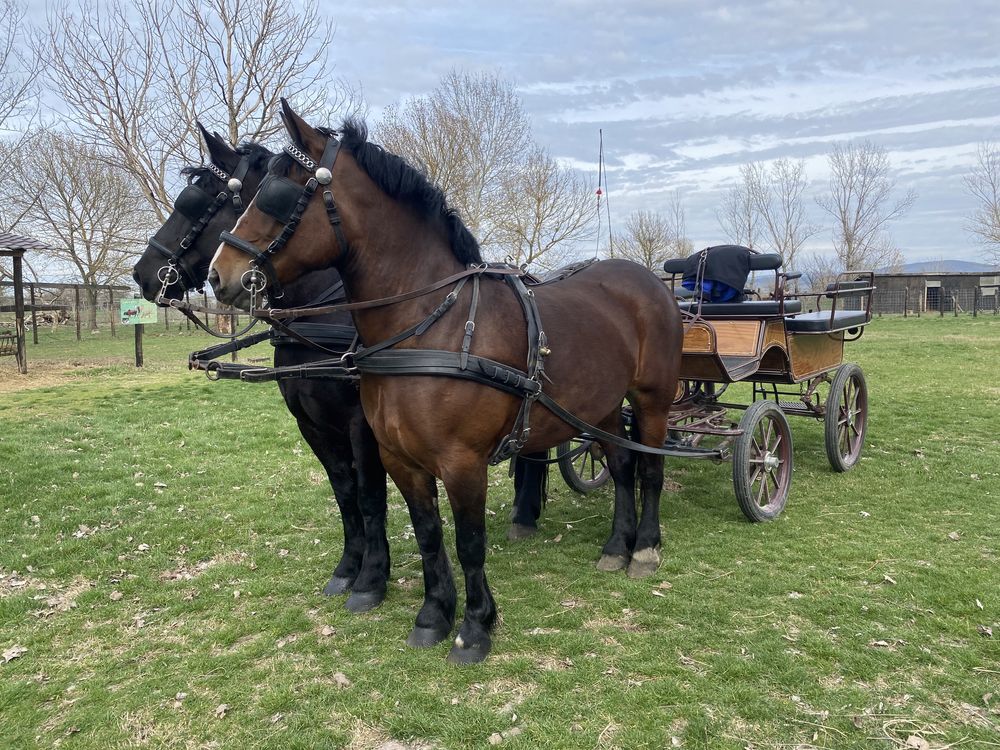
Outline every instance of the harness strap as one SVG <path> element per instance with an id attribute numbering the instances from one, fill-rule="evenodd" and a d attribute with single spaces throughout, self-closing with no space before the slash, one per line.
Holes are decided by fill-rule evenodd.
<path id="1" fill-rule="evenodd" d="M 340 311 L 347 311 L 376 308 L 414 299 L 450 285 L 466 277 L 481 274 L 504 277 L 522 275 L 523 271 L 517 268 L 501 266 L 476 266 L 457 273 L 424 287 L 394 296 L 361 302 L 328 305 L 319 307 L 281 308 L 270 308 L 251 311 L 257 317 L 269 320 L 305 317 Z"/>
<path id="2" fill-rule="evenodd" d="M 412 336 L 418 336 L 422 334 L 451 308 L 469 277 L 465 277 L 456 286 L 445 298 L 439 306 L 420 322 L 369 348 L 360 348 L 355 354 L 355 361 L 360 357 L 366 357 L 395 345 Z"/>
<path id="3" fill-rule="evenodd" d="M 656 448 L 637 443 L 599 429 L 578 418 L 541 390 L 540 383 L 529 378 L 526 373 L 508 365 L 470 353 L 468 367 L 462 369 L 460 352 L 421 349 L 393 350 L 376 351 L 366 356 L 359 354 L 356 358 L 357 370 L 363 374 L 390 375 L 430 375 L 452 377 L 484 384 L 510 394 L 536 400 L 580 433 L 585 433 L 599 440 L 632 450 L 656 455 L 677 456 L 690 454 L 670 448 Z M 505 458 L 493 456 L 490 463 L 497 463 Z"/>
<path id="4" fill-rule="evenodd" d="M 283 291 L 268 253 L 260 251 L 256 246 L 226 231 L 220 234 L 220 240 L 235 247 L 245 253 L 251 256 L 251 264 L 262 271 L 267 279 L 275 288 L 275 297 L 283 297 Z"/>
<path id="5" fill-rule="evenodd" d="M 473 288 L 468 319 L 466 323 L 461 352 L 461 366 L 463 370 L 467 367 L 470 348 L 473 333 L 475 329 L 475 318 L 478 306 L 480 286 L 480 276 L 475 276 L 473 280 Z"/>

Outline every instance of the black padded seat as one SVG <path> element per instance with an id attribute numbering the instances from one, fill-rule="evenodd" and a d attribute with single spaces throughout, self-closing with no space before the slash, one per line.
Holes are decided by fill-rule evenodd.
<path id="1" fill-rule="evenodd" d="M 746 317 L 754 318 L 771 317 L 777 317 L 783 315 L 794 315 L 801 312 L 802 307 L 800 299 L 790 299 L 785 301 L 783 312 L 780 303 L 774 300 L 715 303 L 702 303 L 701 308 L 701 315 L 706 318 L 723 318 Z M 697 311 L 697 302 L 679 302 L 680 310 L 693 313 Z"/>
<path id="2" fill-rule="evenodd" d="M 787 332 L 808 333 L 825 333 L 863 326 L 869 322 L 867 311 L 843 310 L 835 311 L 831 320 L 831 311 L 820 311 L 808 313 L 786 319 L 785 324 Z"/>

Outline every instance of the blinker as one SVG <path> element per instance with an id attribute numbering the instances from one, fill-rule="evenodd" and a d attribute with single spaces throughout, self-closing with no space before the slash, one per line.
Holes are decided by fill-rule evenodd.
<path id="1" fill-rule="evenodd" d="M 256 197 L 256 205 L 263 212 L 280 222 L 286 224 L 290 221 L 303 190 L 302 186 L 289 179 L 273 175 L 268 175 L 261 184 Z"/>
<path id="2" fill-rule="evenodd" d="M 192 222 L 198 221 L 208 210 L 213 204 L 215 196 L 205 191 L 193 183 L 183 189 L 174 201 L 174 210 L 179 212 Z"/>

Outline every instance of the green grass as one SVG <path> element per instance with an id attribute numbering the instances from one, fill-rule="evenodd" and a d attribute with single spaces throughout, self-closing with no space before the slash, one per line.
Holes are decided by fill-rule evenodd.
<path id="1" fill-rule="evenodd" d="M 539 535 L 516 545 L 504 541 L 512 487 L 503 466 L 491 474 L 488 573 L 502 616 L 488 662 L 464 669 L 445 664 L 448 645 L 416 652 L 403 644 L 422 597 L 419 560 L 401 497 L 391 492 L 392 587 L 384 605 L 359 617 L 319 593 L 339 555 L 342 533 L 331 490 L 272 385 L 212 383 L 186 369 L 186 352 L 210 343 L 205 336 L 173 333 L 147 336 L 145 370 L 130 366 L 131 338 L 100 335 L 78 343 L 64 331 L 28 349 L 32 374 L 21 380 L 6 357 L 0 363 L 0 651 L 28 649 L 0 667 L 0 747 L 377 748 L 392 738 L 414 747 L 481 748 L 497 733 L 504 748 L 810 748 L 894 748 L 919 735 L 934 747 L 1000 747 L 1000 430 L 1000 391 L 995 374 L 1000 352 L 1000 319 L 877 319 L 847 355 L 862 366 L 869 381 L 871 419 L 864 459 L 852 473 L 834 474 L 828 469 L 819 422 L 793 419 L 796 466 L 788 508 L 774 524 L 748 525 L 735 505 L 729 465 L 670 460 L 667 473 L 681 488 L 663 496 L 664 564 L 656 577 L 642 581 L 597 572 L 593 566 L 610 525 L 611 491 L 582 498 L 566 489 L 554 471 Z"/>

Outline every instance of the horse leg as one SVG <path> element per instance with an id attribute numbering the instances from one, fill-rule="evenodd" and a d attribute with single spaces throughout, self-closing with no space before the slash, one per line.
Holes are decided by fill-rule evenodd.
<path id="1" fill-rule="evenodd" d="M 406 501 L 421 556 L 424 580 L 424 601 L 407 640 L 409 646 L 417 648 L 433 646 L 448 637 L 454 624 L 457 595 L 450 564 L 443 542 L 443 534 L 437 499 L 437 484 L 434 476 L 422 469 L 402 459 L 383 446 L 380 454 L 384 465 Z"/>
<path id="2" fill-rule="evenodd" d="M 455 520 L 456 547 L 463 570 L 466 587 L 466 604 L 464 618 L 448 658 L 449 662 L 460 664 L 478 663 L 485 659 L 491 648 L 491 634 L 498 612 L 485 575 L 486 536 L 485 513 L 487 490 L 486 464 L 474 457 L 458 466 L 448 467 L 443 478 Z"/>
<path id="3" fill-rule="evenodd" d="M 545 488 L 547 476 L 547 465 L 539 462 L 548 458 L 548 452 L 526 454 L 514 459 L 514 478 L 515 494 L 511 525 L 507 534 L 508 540 L 514 541 L 529 537 L 536 533 L 538 519 L 545 500 Z"/>
<path id="4" fill-rule="evenodd" d="M 661 537 L 659 511 L 663 483 L 664 459 L 662 455 L 639 453 L 638 458 L 638 470 L 642 501 L 642 511 L 632 558 L 627 573 L 629 577 L 639 578 L 651 575 L 657 570 L 661 562 Z M 636 392 L 631 396 L 636 416 L 633 427 L 632 439 L 637 441 L 645 437 L 651 438 L 658 445 L 662 445 L 666 435 L 666 416 L 662 411 L 663 398 L 668 394 Z M 647 419 L 645 415 L 651 415 L 652 419 Z"/>
<path id="5" fill-rule="evenodd" d="M 642 510 L 632 557 L 627 570 L 628 577 L 639 578 L 651 575 L 657 570 L 661 562 L 661 539 L 659 509 L 660 500 L 663 484 L 664 457 L 648 454 L 640 454 L 638 458 L 638 470 L 642 501 Z"/>
<path id="6" fill-rule="evenodd" d="M 379 455 L 379 448 L 371 429 L 359 408 L 350 426 L 357 484 L 357 502 L 363 519 L 365 548 L 360 570 L 351 588 L 351 593 L 344 606 L 353 613 L 368 611 L 379 605 L 385 598 L 390 569 L 390 557 L 386 529 L 387 502 L 386 493 L 386 472 Z"/>
<path id="7" fill-rule="evenodd" d="M 307 422 L 299 420 L 298 424 L 301 434 L 320 461 L 326 471 L 340 511 L 344 534 L 344 552 L 322 592 L 327 595 L 336 595 L 349 591 L 361 568 L 364 553 L 364 522 L 358 503 L 356 473 L 351 466 L 348 447 L 339 443 L 331 435 L 321 432 Z"/>
<path id="8" fill-rule="evenodd" d="M 598 570 L 609 572 L 624 569 L 629 563 L 635 543 L 636 535 L 635 477 L 636 473 L 636 455 L 631 451 L 616 445 L 601 443 L 614 484 L 615 492 L 615 502 L 611 533 L 602 550 L 602 555 L 597 564 Z"/>

